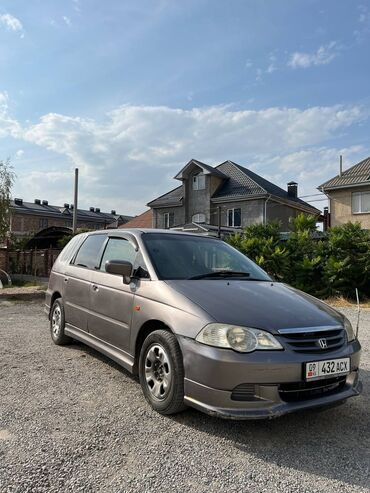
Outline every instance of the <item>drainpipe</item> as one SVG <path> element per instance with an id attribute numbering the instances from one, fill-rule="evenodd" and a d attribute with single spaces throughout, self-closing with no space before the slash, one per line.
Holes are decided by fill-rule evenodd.
<path id="1" fill-rule="evenodd" d="M 271 195 L 270 194 L 266 200 L 265 199 L 264 208 L 264 225 L 268 224 L 267 223 L 267 202 L 271 199 Z"/>

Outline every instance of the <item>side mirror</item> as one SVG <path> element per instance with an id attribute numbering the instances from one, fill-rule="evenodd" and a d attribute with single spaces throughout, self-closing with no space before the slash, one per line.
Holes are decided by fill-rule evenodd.
<path id="1" fill-rule="evenodd" d="M 105 262 L 105 268 L 106 272 L 117 275 L 121 275 L 123 277 L 123 281 L 125 284 L 129 284 L 131 280 L 132 270 L 133 270 L 133 266 L 130 262 L 126 261 L 116 260 L 110 260 Z"/>

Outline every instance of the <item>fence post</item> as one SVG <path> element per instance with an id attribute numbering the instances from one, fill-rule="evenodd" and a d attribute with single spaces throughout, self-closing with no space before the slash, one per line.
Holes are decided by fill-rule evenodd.
<path id="1" fill-rule="evenodd" d="M 44 275 L 45 277 L 49 277 L 49 273 L 50 265 L 49 267 L 50 261 L 50 247 L 45 251 L 44 256 L 45 254 L 45 261 L 44 266 L 45 264 Z"/>

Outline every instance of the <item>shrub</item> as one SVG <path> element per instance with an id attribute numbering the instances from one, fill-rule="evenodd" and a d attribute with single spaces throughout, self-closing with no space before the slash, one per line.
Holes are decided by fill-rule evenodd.
<path id="1" fill-rule="evenodd" d="M 362 296 L 370 296 L 370 231 L 361 229 L 360 223 L 348 223 L 342 226 L 333 227 L 328 233 L 327 250 L 327 258 L 324 267 L 324 282 L 327 287 L 327 295 L 336 295 L 341 294 L 348 297 L 354 297 L 356 286 Z"/>
<path id="2" fill-rule="evenodd" d="M 226 241 L 253 260 L 275 278 L 316 296 L 342 295 L 346 297 L 354 298 L 356 286 L 362 298 L 370 295 L 370 231 L 362 230 L 360 223 L 350 223 L 330 229 L 323 239 L 316 239 L 316 217 L 301 214 L 293 220 L 291 231 L 287 239 L 283 239 L 279 231 L 279 223 L 272 223 L 265 225 L 253 225 L 246 228 L 243 232 L 230 236 Z"/>

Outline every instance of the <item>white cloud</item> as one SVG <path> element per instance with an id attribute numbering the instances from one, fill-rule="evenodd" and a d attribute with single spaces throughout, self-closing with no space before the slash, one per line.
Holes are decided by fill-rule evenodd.
<path id="1" fill-rule="evenodd" d="M 73 0 L 74 8 L 75 11 L 79 13 L 81 12 L 80 1 L 78 0 Z"/>
<path id="2" fill-rule="evenodd" d="M 331 62 L 338 54 L 338 47 L 337 42 L 333 41 L 326 45 L 320 46 L 316 52 L 312 53 L 296 52 L 292 53 L 288 62 L 288 66 L 295 68 L 307 68 L 313 66 L 325 65 Z"/>
<path id="3" fill-rule="evenodd" d="M 277 70 L 277 58 L 272 52 L 269 56 L 269 64 L 266 70 L 266 72 L 270 74 Z"/>
<path id="4" fill-rule="evenodd" d="M 22 157 L 20 169 L 15 169 L 19 178 L 14 192 L 31 200 L 39 195 L 57 203 L 72 201 L 73 167 L 80 167 L 81 206 L 95 205 L 107 210 L 113 208 L 125 213 L 139 213 L 148 201 L 165 192 L 178 184 L 172 178 L 189 159 L 196 158 L 215 165 L 229 158 L 284 186 L 291 178 L 301 182 L 309 192 L 334 173 L 340 151 L 328 145 L 331 139 L 339 136 L 349 127 L 367 119 L 367 113 L 358 106 L 313 107 L 306 109 L 273 107 L 259 110 L 235 110 L 229 106 L 213 106 L 186 110 L 160 106 L 140 106 L 126 105 L 117 108 L 101 120 L 51 113 L 42 116 L 38 122 L 21 124 L 10 115 L 8 93 L 0 93 L 0 137 L 14 137 L 19 145 L 16 157 Z M 361 154 L 359 148 L 341 152 L 350 159 L 356 154 Z M 42 151 L 37 151 L 35 145 L 46 150 L 47 159 L 42 162 Z M 22 154 L 23 149 L 27 150 L 28 160 Z"/>
<path id="5" fill-rule="evenodd" d="M 66 16 L 61 17 L 63 18 L 63 20 L 68 27 L 71 27 L 72 23 L 70 18 Z"/>
<path id="6" fill-rule="evenodd" d="M 256 111 L 233 111 L 230 107 L 220 106 L 187 110 L 159 107 L 126 105 L 118 108 L 108 114 L 105 121 L 55 114 L 44 115 L 39 122 L 26 128 L 23 135 L 23 139 L 66 157 L 71 167 L 78 166 L 81 171 L 81 194 L 86 205 L 94 204 L 97 200 L 106 207 L 116 208 L 128 213 L 136 213 L 143 209 L 146 202 L 177 184 L 171 178 L 192 156 L 214 165 L 230 158 L 254 169 L 264 175 L 276 176 L 280 184 L 284 184 L 285 177 L 296 178 L 299 168 L 290 172 L 279 164 L 275 157 L 279 156 L 284 166 L 283 156 L 288 156 L 300 151 L 302 147 L 320 145 L 347 127 L 360 121 L 366 116 L 359 107 L 315 107 L 304 110 L 293 108 L 272 108 Z M 45 172 L 43 176 L 44 189 L 61 191 Z M 308 167 L 315 171 L 320 165 L 319 159 L 310 164 L 307 158 Z M 307 186 L 317 186 L 320 181 L 306 180 Z M 32 175 L 27 179 L 36 182 L 41 178 Z M 69 189 L 72 185 L 71 173 L 68 169 Z"/>
<path id="7" fill-rule="evenodd" d="M 24 150 L 22 149 L 20 149 L 16 151 L 15 156 L 18 160 L 19 159 L 24 155 Z"/>
<path id="8" fill-rule="evenodd" d="M 360 4 L 358 7 L 359 14 L 358 21 L 358 28 L 353 32 L 356 42 L 360 43 L 364 42 L 368 37 L 370 33 L 370 10 L 366 5 Z"/>
<path id="9" fill-rule="evenodd" d="M 20 20 L 10 14 L 7 13 L 5 14 L 0 15 L 0 24 L 2 24 L 6 29 L 10 31 L 19 32 L 22 38 L 24 37 L 24 33 L 23 26 Z"/>
<path id="10" fill-rule="evenodd" d="M 17 137 L 21 134 L 21 127 L 19 123 L 13 118 L 9 114 L 9 97 L 7 92 L 0 92 L 0 138 L 8 136 Z"/>

